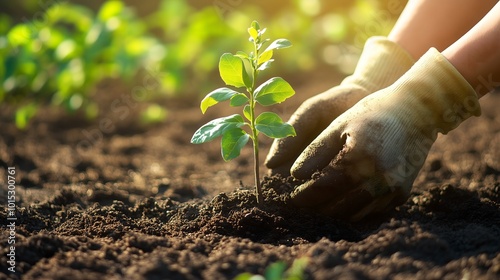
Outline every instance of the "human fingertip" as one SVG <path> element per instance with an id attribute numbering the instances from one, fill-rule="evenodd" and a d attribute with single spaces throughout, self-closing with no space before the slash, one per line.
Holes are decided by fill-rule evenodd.
<path id="1" fill-rule="evenodd" d="M 300 159 L 300 156 L 291 166 L 290 170 L 291 174 L 294 178 L 304 180 L 313 178 L 312 177 L 312 175 L 316 172 L 320 170 L 320 168 L 318 167 L 314 168 L 311 162 L 306 162 Z"/>
<path id="2" fill-rule="evenodd" d="M 269 174 L 273 176 L 275 175 L 279 175 L 282 177 L 287 177 L 291 175 L 289 165 L 285 164 L 283 165 L 272 168 L 269 169 Z"/>
<path id="3" fill-rule="evenodd" d="M 307 200 L 304 199 L 304 194 L 303 192 L 306 187 L 305 185 L 300 185 L 291 193 L 290 197 L 290 201 L 294 206 L 299 207 L 307 207 Z"/>

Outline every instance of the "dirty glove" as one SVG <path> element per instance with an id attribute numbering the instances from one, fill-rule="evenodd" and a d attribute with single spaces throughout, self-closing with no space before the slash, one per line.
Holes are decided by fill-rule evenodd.
<path id="1" fill-rule="evenodd" d="M 411 67 L 414 62 L 410 55 L 400 46 L 384 37 L 372 37 L 367 41 L 354 73 L 345 79 L 340 85 L 309 99 L 302 104 L 292 116 L 289 123 L 293 125 L 297 133 L 297 137 L 290 137 L 275 140 L 266 159 L 266 166 L 271 169 L 272 174 L 281 174 L 287 176 L 291 166 L 301 152 L 336 118 L 364 97 L 393 83 Z"/>
<path id="2" fill-rule="evenodd" d="M 294 177 L 309 180 L 292 192 L 292 202 L 298 206 L 305 207 L 336 217 L 358 220 L 370 213 L 383 211 L 402 203 L 408 198 L 413 182 L 422 166 L 438 132 L 445 134 L 456 127 L 464 120 L 473 115 L 480 116 L 480 107 L 475 91 L 452 65 L 435 49 L 430 49 L 411 69 L 392 85 L 365 98 L 332 122 L 300 155 L 291 170 Z"/>

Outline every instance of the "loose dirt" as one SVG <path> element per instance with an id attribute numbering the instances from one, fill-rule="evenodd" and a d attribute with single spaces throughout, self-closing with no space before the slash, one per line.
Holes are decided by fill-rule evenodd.
<path id="1" fill-rule="evenodd" d="M 13 126 L 9 110 L 2 110 L 0 121 L 0 182 L 6 182 L 8 167 L 16 166 L 16 273 L 12 274 L 7 270 L 8 239 L 6 185 L 2 183 L 0 220 L 2 220 L 0 267 L 0 279 L 231 279 L 243 272 L 263 274 L 266 267 L 280 260 L 289 265 L 296 259 L 305 258 L 309 261 L 304 272 L 307 279 L 500 279 L 500 104 L 500 94 L 483 97 L 482 117 L 470 119 L 448 135 L 439 137 L 415 183 L 412 195 L 405 204 L 386 214 L 356 223 L 349 223 L 297 209 L 288 204 L 286 198 L 297 183 L 292 178 L 268 177 L 263 178 L 266 203 L 257 206 L 252 187 L 252 166 L 250 148 L 244 150 L 241 157 L 227 164 L 221 160 L 218 142 L 196 146 L 188 143 L 192 133 L 204 122 L 231 112 L 222 106 L 202 117 L 196 102 L 180 99 L 169 100 L 165 105 L 171 111 L 165 124 L 144 126 L 136 121 L 136 108 L 122 103 L 119 112 L 109 107 L 116 96 L 101 100 L 107 127 L 85 120 L 79 116 L 66 116 L 46 108 L 27 131 L 19 131 Z M 298 88 L 301 93 L 290 104 L 273 109 L 281 114 L 288 115 L 307 97 L 318 92 L 318 87 Z M 263 154 L 267 153 L 271 141 L 262 140 Z M 109 91 L 105 85 L 99 91 Z"/>

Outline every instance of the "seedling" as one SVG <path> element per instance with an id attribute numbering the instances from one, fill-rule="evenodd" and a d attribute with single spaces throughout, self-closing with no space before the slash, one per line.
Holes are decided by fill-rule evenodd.
<path id="1" fill-rule="evenodd" d="M 221 102 L 229 100 L 230 106 L 243 106 L 243 116 L 236 114 L 212 120 L 198 129 L 191 138 L 191 143 L 198 144 L 207 142 L 221 136 L 221 152 L 224 160 L 228 161 L 239 156 L 241 150 L 251 138 L 253 144 L 254 164 L 254 170 L 257 202 L 261 203 L 263 199 L 259 176 L 259 148 L 258 137 L 260 133 L 272 138 L 282 138 L 296 135 L 294 128 L 289 124 L 284 122 L 278 115 L 272 112 L 264 112 L 256 116 L 255 110 L 257 103 L 264 106 L 269 106 L 279 103 L 296 94 L 290 84 L 280 77 L 274 77 L 257 87 L 256 82 L 260 72 L 269 68 L 274 59 L 272 59 L 275 50 L 290 47 L 291 43 L 286 39 L 276 39 L 264 49 L 262 48 L 271 40 L 261 38 L 267 29 L 261 29 L 257 21 L 253 21 L 247 32 L 250 34 L 249 40 L 253 45 L 253 51 L 248 54 L 239 50 L 235 55 L 225 52 L 221 57 L 219 63 L 219 70 L 221 78 L 227 85 L 246 90 L 246 92 L 242 92 L 225 87 L 214 90 L 205 96 L 200 105 L 201 110 L 204 114 L 208 108 Z"/>

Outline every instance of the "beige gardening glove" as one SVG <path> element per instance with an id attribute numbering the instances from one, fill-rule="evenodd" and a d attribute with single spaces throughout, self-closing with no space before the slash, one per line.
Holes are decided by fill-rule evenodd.
<path id="1" fill-rule="evenodd" d="M 384 37 L 373 37 L 368 39 L 353 75 L 346 78 L 340 85 L 307 100 L 298 108 L 289 121 L 295 128 L 297 136 L 279 139 L 275 140 L 266 159 L 266 166 L 271 169 L 271 174 L 289 175 L 291 166 L 301 152 L 336 118 L 364 97 L 393 83 L 411 67 L 414 62 L 411 56 L 400 46 Z"/>
<path id="2" fill-rule="evenodd" d="M 452 65 L 435 49 L 430 49 L 411 69 L 392 85 L 365 98 L 332 122 L 300 155 L 291 170 L 294 177 L 309 180 L 292 192 L 292 202 L 298 206 L 309 208 L 336 217 L 358 220 L 371 213 L 383 211 L 403 202 L 408 198 L 413 182 L 424 162 L 438 132 L 445 134 L 456 127 L 464 120 L 473 115 L 480 116 L 480 108 L 475 91 Z"/>

